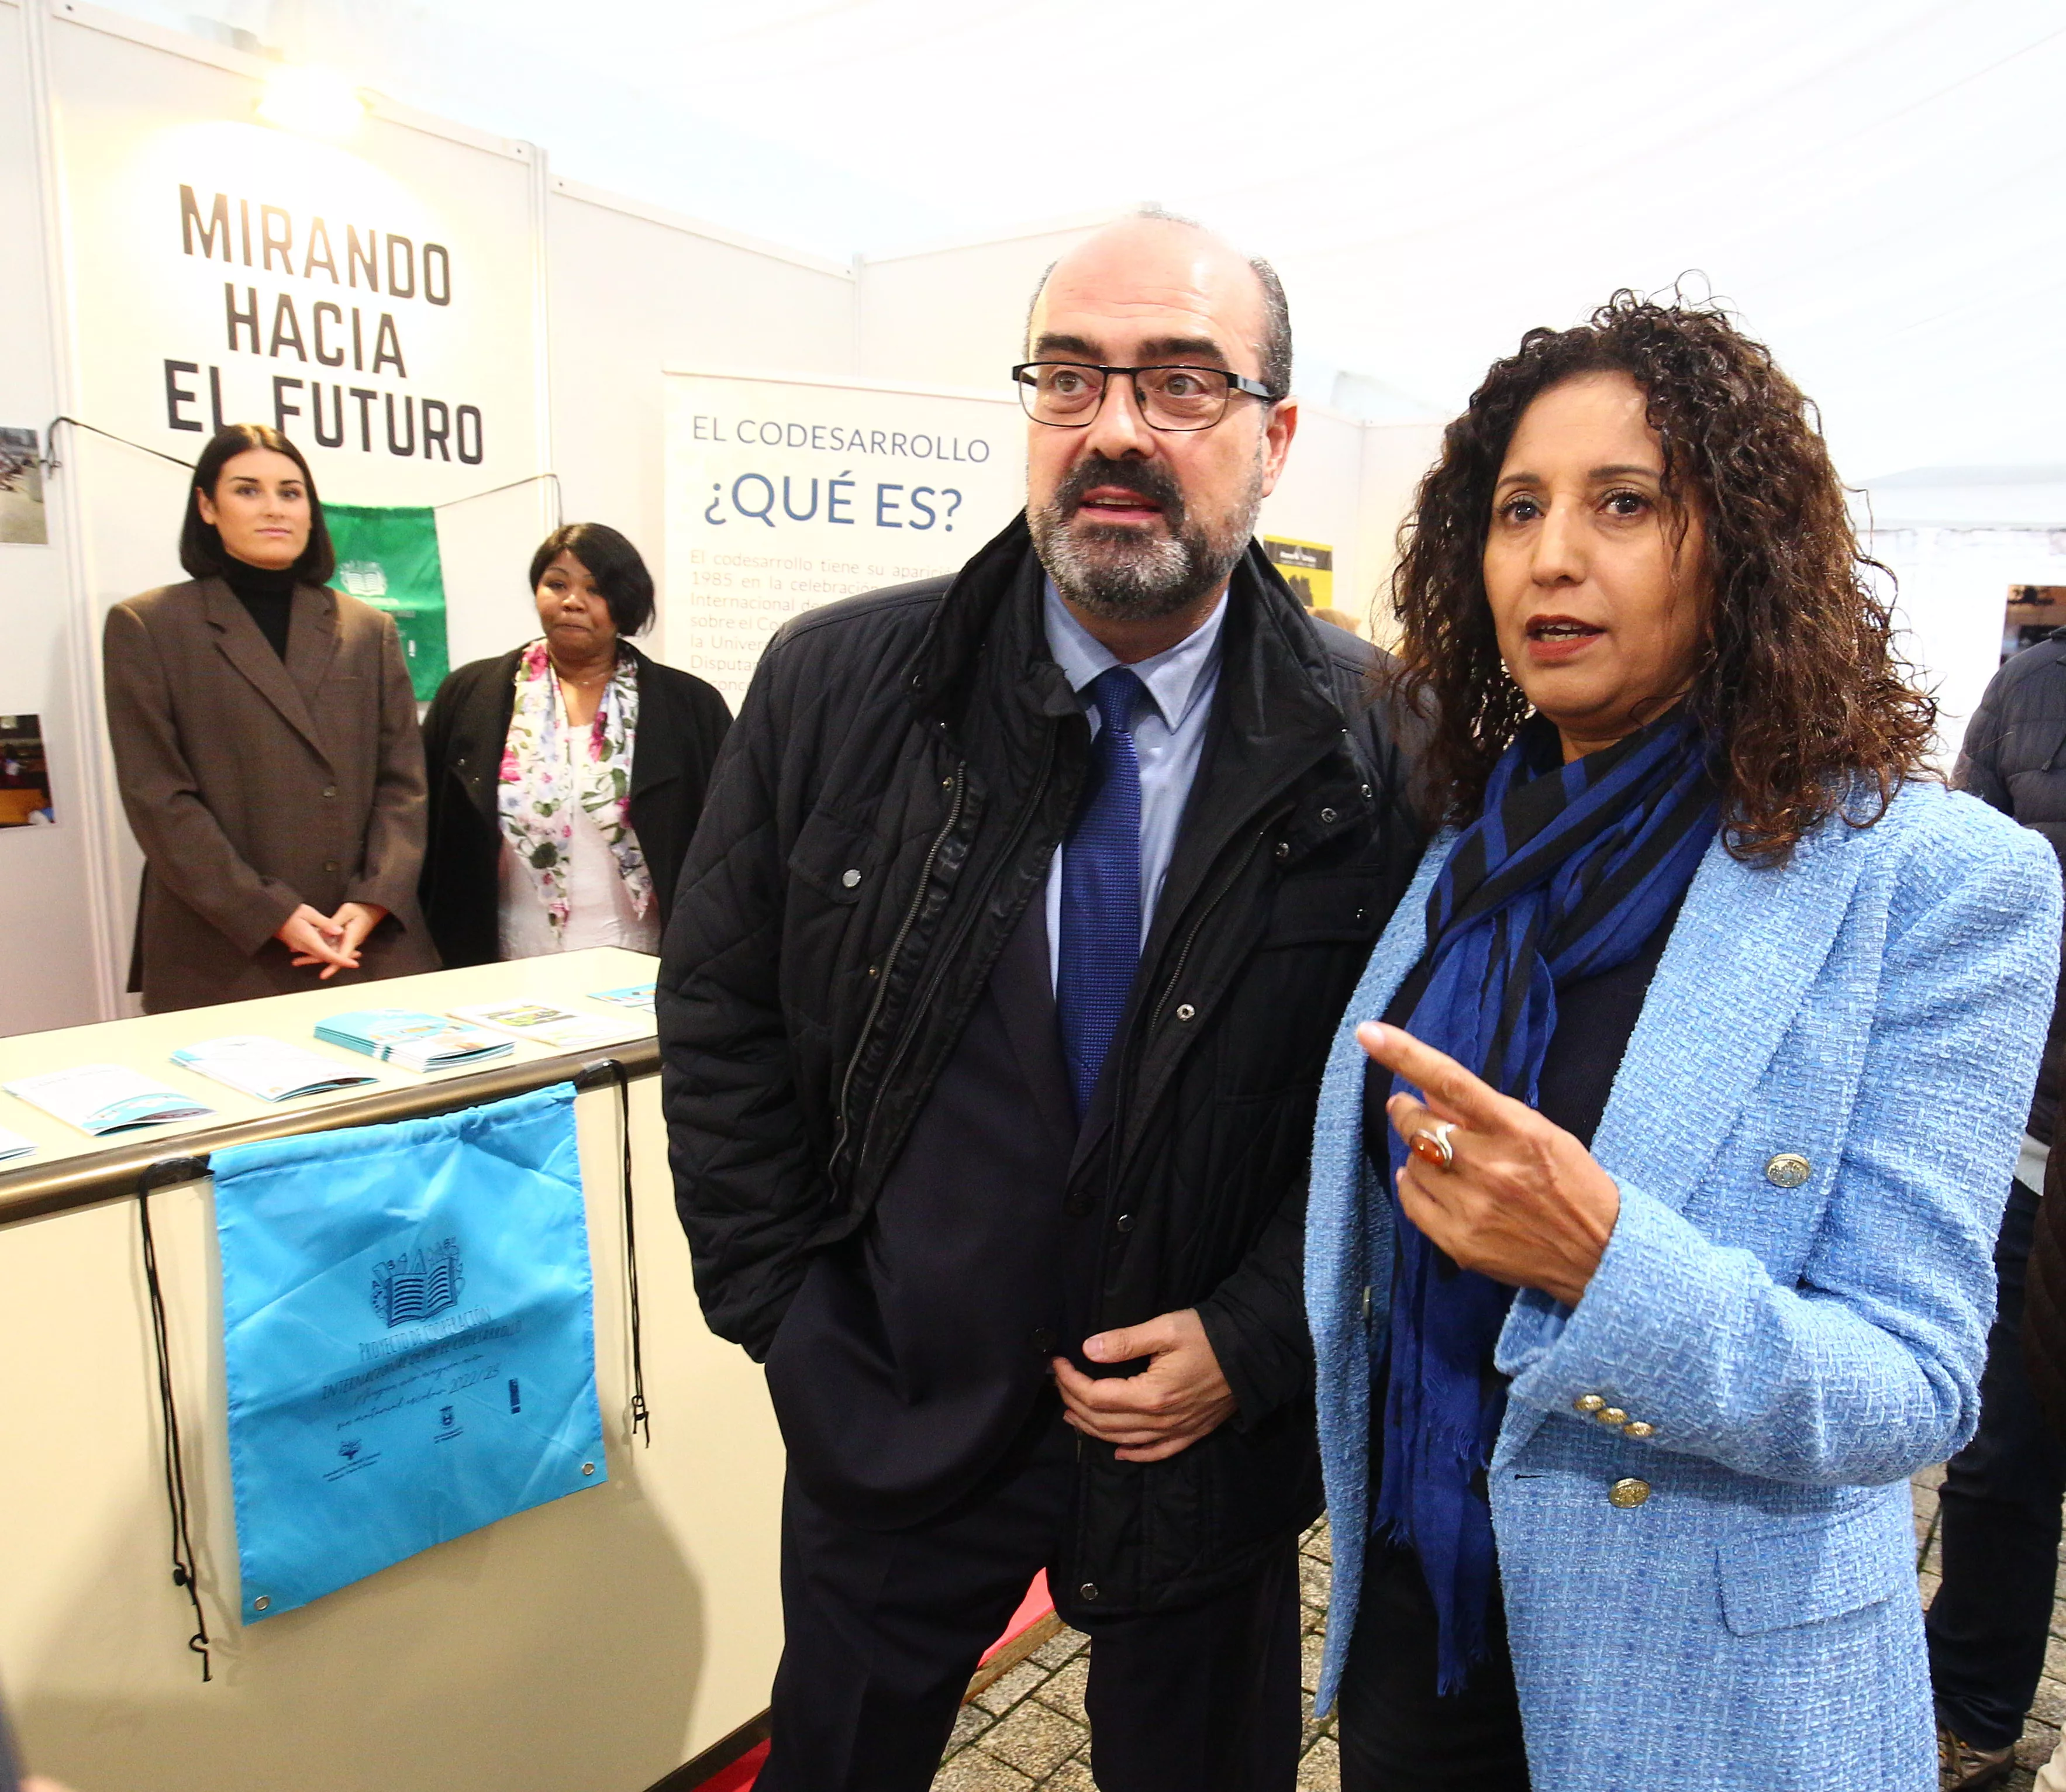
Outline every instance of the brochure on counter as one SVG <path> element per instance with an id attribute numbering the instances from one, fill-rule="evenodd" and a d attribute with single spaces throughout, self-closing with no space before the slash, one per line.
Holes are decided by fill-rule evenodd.
<path id="1" fill-rule="evenodd" d="M 379 1082 L 375 1076 L 340 1065 L 288 1042 L 257 1035 L 229 1035 L 205 1041 L 173 1051 L 172 1062 L 261 1101 L 273 1102 Z"/>
<path id="2" fill-rule="evenodd" d="M 627 1009 L 651 1013 L 654 1011 L 655 982 L 649 981 L 590 993 L 588 998 Z"/>
<path id="3" fill-rule="evenodd" d="M 459 1021 L 559 1050 L 577 1050 L 593 1046 L 620 1042 L 638 1036 L 643 1029 L 642 1022 L 626 1015 L 612 1017 L 578 1014 L 548 1003 L 518 1001 L 456 1008 L 449 1013 Z"/>
<path id="4" fill-rule="evenodd" d="M 0 1128 L 0 1163 L 31 1152 L 37 1149 L 35 1143 L 6 1128 Z"/>
<path id="5" fill-rule="evenodd" d="M 399 1008 L 352 1011 L 332 1016 L 316 1024 L 315 1036 L 321 1040 L 419 1072 L 468 1065 L 512 1054 L 513 1039 L 426 1012 Z"/>
<path id="6" fill-rule="evenodd" d="M 112 1064 L 96 1064 L 43 1074 L 4 1084 L 10 1093 L 93 1136 L 103 1136 L 133 1128 L 211 1114 L 217 1110 L 191 1096 L 168 1089 L 130 1067 Z"/>

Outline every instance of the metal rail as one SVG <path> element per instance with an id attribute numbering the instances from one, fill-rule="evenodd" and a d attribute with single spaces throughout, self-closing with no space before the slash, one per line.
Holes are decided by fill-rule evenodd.
<path id="1" fill-rule="evenodd" d="M 588 1087 L 588 1072 L 603 1061 L 615 1060 L 634 1078 L 657 1074 L 659 1062 L 657 1042 L 649 1038 L 630 1040 L 604 1054 L 576 1054 L 495 1066 L 410 1087 L 386 1088 L 313 1109 L 295 1109 L 199 1131 L 172 1135 L 153 1133 L 125 1139 L 120 1146 L 49 1163 L 0 1172 L 0 1226 L 136 1195 L 140 1179 L 152 1165 L 171 1159 L 192 1163 L 192 1175 L 205 1174 L 207 1155 L 213 1151 L 267 1139 L 444 1114 L 571 1080 Z"/>

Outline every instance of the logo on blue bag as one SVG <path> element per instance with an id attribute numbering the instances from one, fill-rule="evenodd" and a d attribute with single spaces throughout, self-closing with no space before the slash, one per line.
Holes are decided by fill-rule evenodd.
<path id="1" fill-rule="evenodd" d="M 362 1440 L 355 1438 L 344 1439 L 338 1446 L 338 1454 L 349 1462 L 356 1458 L 363 1448 Z"/>
<path id="2" fill-rule="evenodd" d="M 430 1247 L 375 1265 L 371 1302 L 389 1329 L 429 1319 L 455 1305 L 464 1284 L 464 1268 L 456 1240 L 448 1239 Z"/>

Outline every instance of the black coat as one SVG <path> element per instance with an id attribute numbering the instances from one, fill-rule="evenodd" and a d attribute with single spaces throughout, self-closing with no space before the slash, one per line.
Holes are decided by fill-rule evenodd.
<path id="1" fill-rule="evenodd" d="M 499 958 L 499 867 L 503 841 L 497 808 L 500 770 L 513 710 L 519 649 L 455 669 L 442 683 L 425 716 L 423 731 L 429 789 L 428 836 L 419 887 L 420 907 L 447 967 L 493 962 Z M 629 818 L 654 881 L 659 915 L 671 912 L 679 872 L 700 814 L 714 764 L 731 718 L 722 696 L 705 681 L 654 661 L 626 642 L 638 664 L 638 718 L 634 741 Z"/>
<path id="2" fill-rule="evenodd" d="M 2066 868 L 2066 629 L 2011 656 L 1992 678 L 1967 729 L 1953 782 L 2045 837 Z M 2061 978 L 2028 1123 L 2031 1134 L 2049 1145 L 2053 1140 L 2066 1066 L 2066 964 Z"/>
<path id="3" fill-rule="evenodd" d="M 1089 725 L 1044 641 L 1042 570 L 1019 519 L 959 573 L 827 605 L 787 625 L 765 653 L 720 760 L 666 937 L 658 995 L 666 1106 L 679 1204 L 710 1325 L 763 1358 L 815 1255 L 868 1228 L 875 1200 L 1067 827 L 1088 763 Z M 1332 1028 L 1417 859 L 1420 833 L 1404 802 L 1405 766 L 1385 714 L 1368 704 L 1369 649 L 1306 616 L 1254 547 L 1233 580 L 1211 729 L 1119 1042 L 1103 1123 L 1095 1106 L 1071 1167 L 1063 1210 L 1094 1229 L 1063 1348 L 1099 1329 L 1196 1306 L 1240 1407 L 1237 1418 L 1190 1449 L 1152 1466 L 1116 1462 L 1111 1447 L 1085 1442 L 1064 1554 L 1068 1584 L 1098 1584 L 1104 1610 L 1179 1605 L 1244 1572 L 1319 1507 L 1302 1270 L 1304 1185 L 1314 1104 Z"/>

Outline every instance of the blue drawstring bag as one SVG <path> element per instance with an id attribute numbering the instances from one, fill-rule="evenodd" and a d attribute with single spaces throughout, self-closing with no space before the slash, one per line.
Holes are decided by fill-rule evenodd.
<path id="1" fill-rule="evenodd" d="M 570 1083 L 445 1116 L 233 1147 L 211 1157 L 223 1279 L 229 1438 L 245 1621 L 288 1612 L 433 1545 L 607 1479 L 594 1371 L 593 1288 Z"/>

